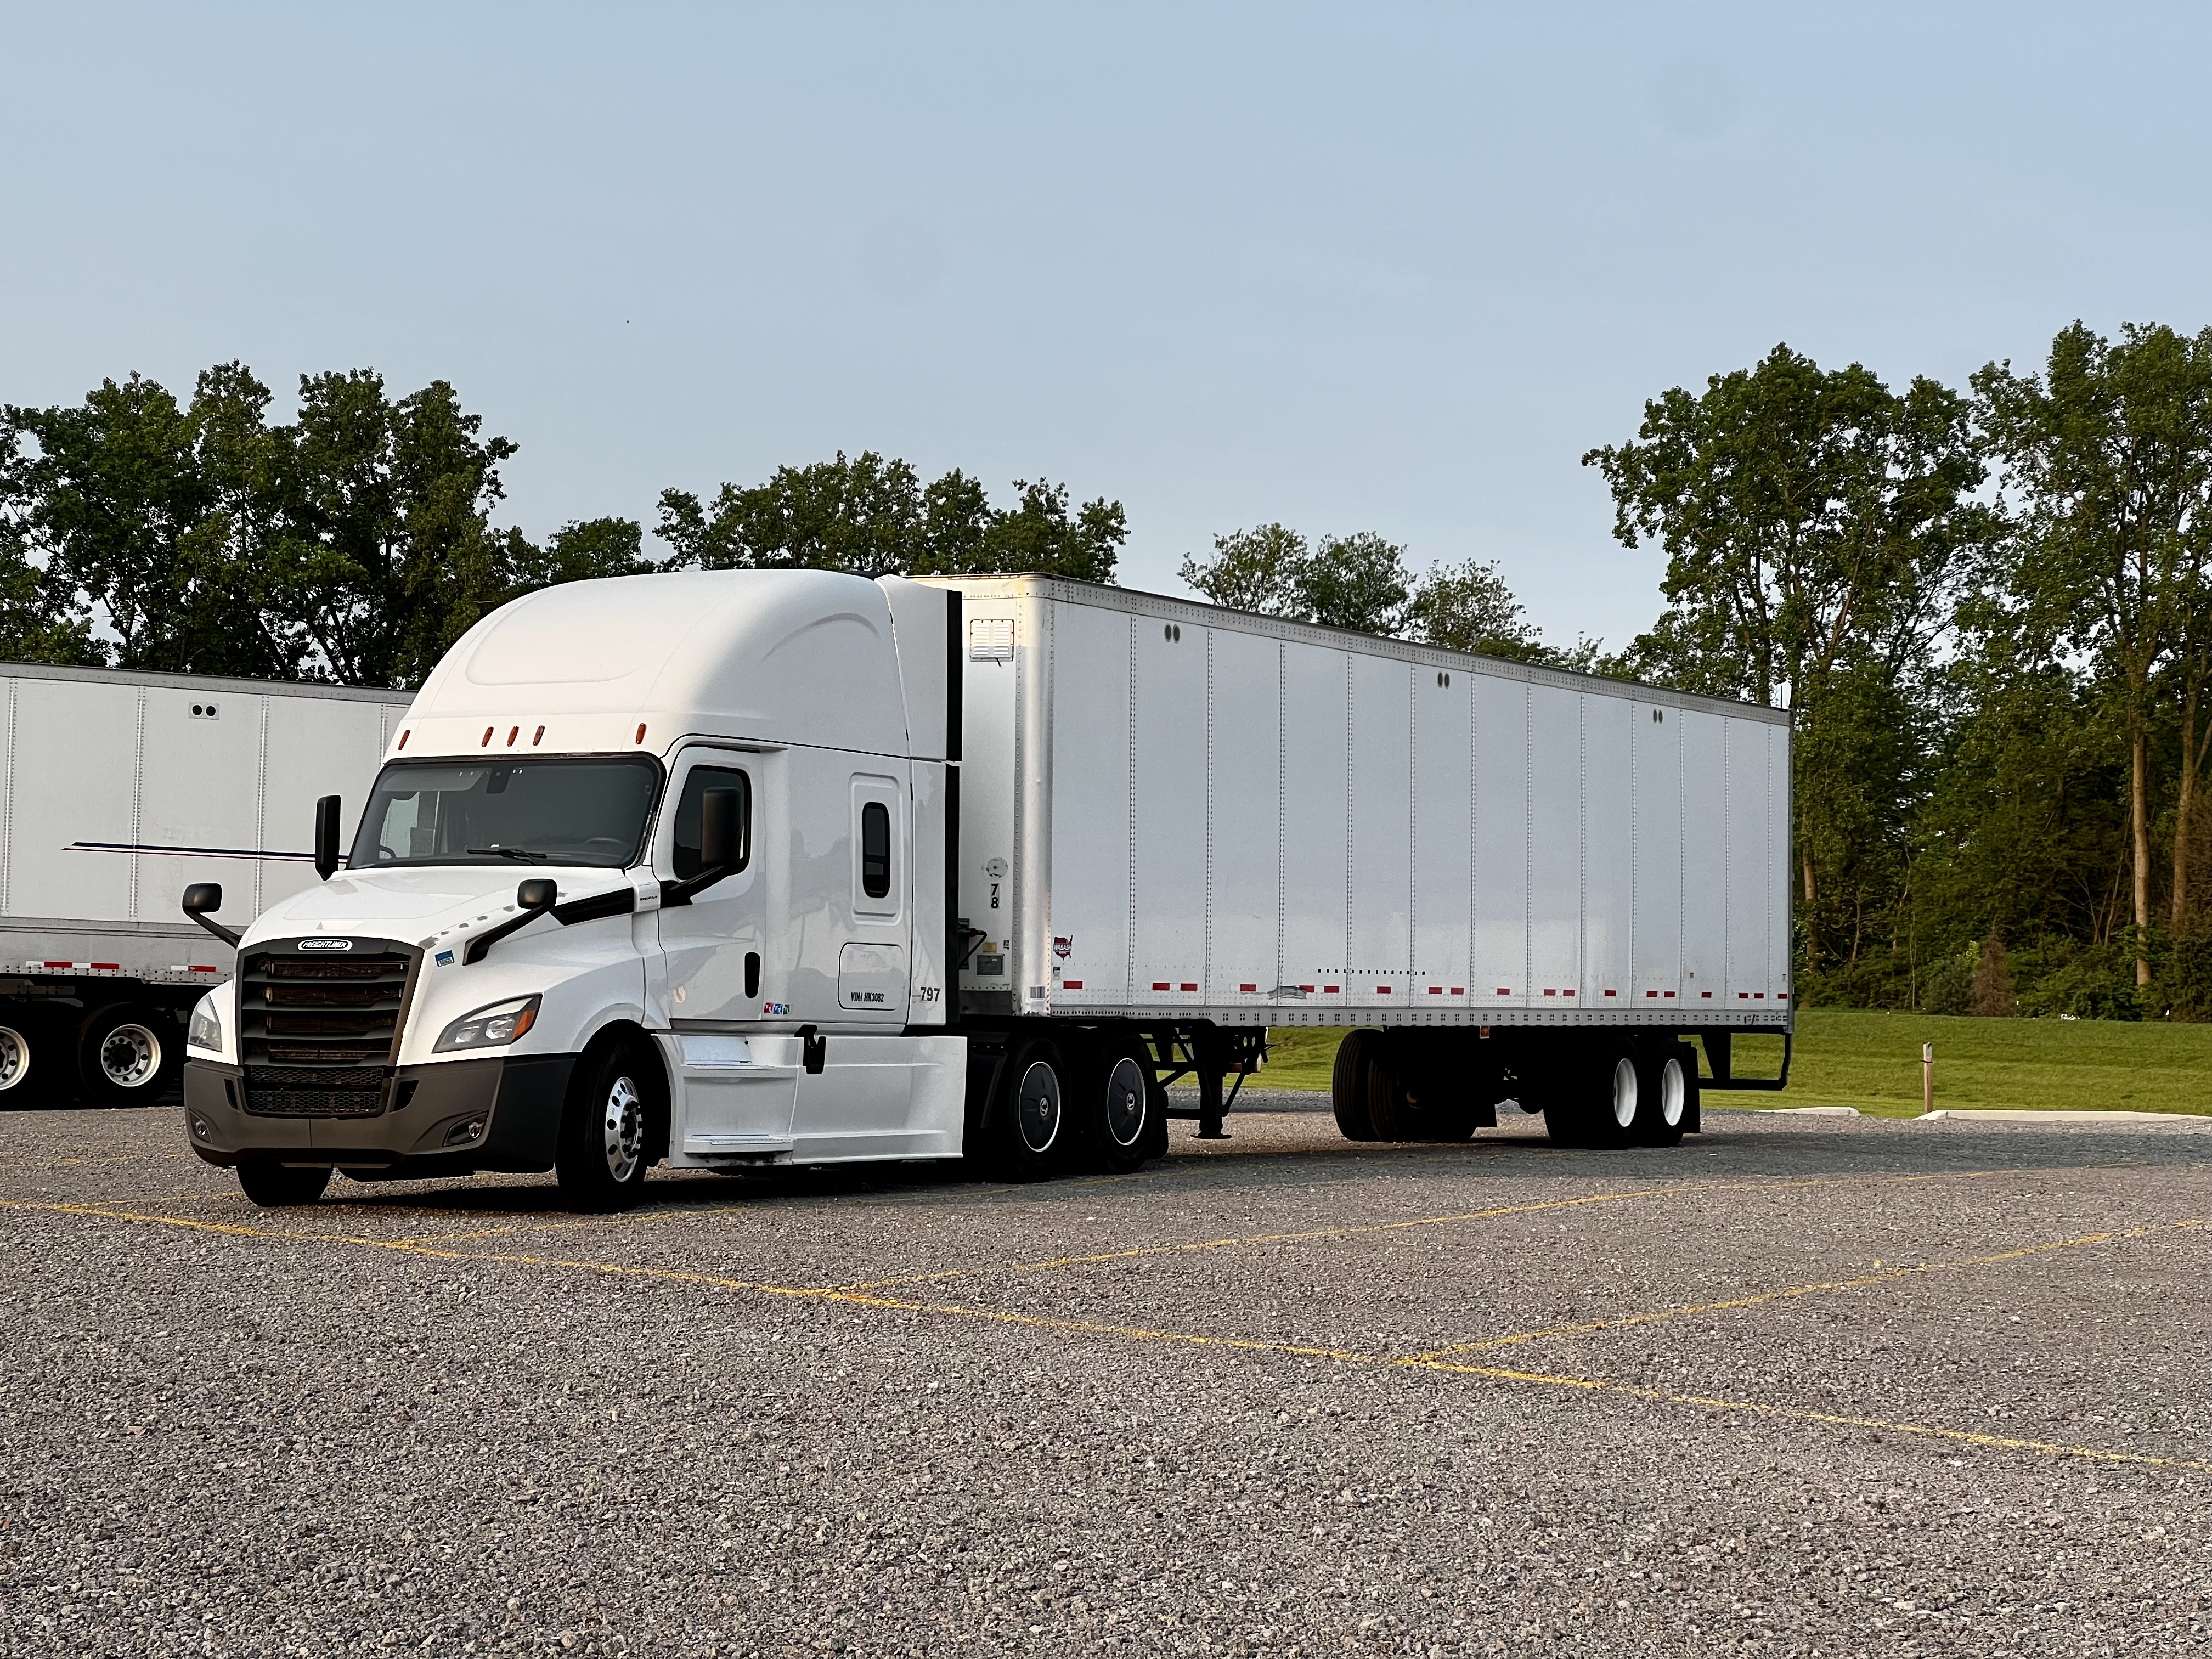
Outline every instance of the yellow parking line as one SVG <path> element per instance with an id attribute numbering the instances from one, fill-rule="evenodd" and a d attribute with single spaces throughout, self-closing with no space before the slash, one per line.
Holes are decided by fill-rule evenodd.
<path id="1" fill-rule="evenodd" d="M 1679 1394 L 1575 1376 L 1524 1371 L 1434 1360 L 1418 1359 L 1394 1362 L 1427 1370 L 1468 1375 L 1503 1382 L 1572 1389 L 1588 1394 L 1620 1395 L 1667 1405 L 1889 1433 L 1983 1448 L 2133 1466 L 2212 1473 L 2212 1462 L 2117 1451 L 1826 1412 L 1796 1407 Z"/>
<path id="2" fill-rule="evenodd" d="M 64 1213 L 239 1236 L 349 1243 L 431 1257 L 586 1272 L 1000 1324 L 1018 1328 L 1190 1347 L 1275 1353 L 1358 1367 L 1398 1367 L 1600 1395 L 1617 1395 L 1672 1406 L 1870 1431 L 1988 1449 L 2132 1466 L 2212 1473 L 2212 1462 L 2101 1449 L 1771 1404 L 1680 1394 L 1568 1375 L 1525 1371 L 1415 1356 L 1401 1359 L 1328 1346 L 1065 1319 L 954 1304 L 914 1301 L 844 1289 L 775 1285 L 685 1270 L 522 1255 L 458 1251 L 404 1240 L 382 1240 L 343 1235 L 299 1233 L 70 1204 L 0 1199 L 0 1207 Z"/>
<path id="3" fill-rule="evenodd" d="M 1710 1314 L 1737 1310 L 1822 1293 L 1867 1288 L 1934 1273 L 1998 1264 L 2057 1251 L 2198 1228 L 2205 1224 L 2199 1218 L 2083 1235 L 1977 1257 L 1945 1261 L 1926 1261 L 1849 1279 L 1800 1285 L 1732 1299 L 1648 1311 L 1620 1317 L 1551 1327 L 1449 1346 L 1401 1359 L 1398 1364 L 1421 1364 L 1462 1354 L 1497 1350 L 1548 1340 L 1630 1328 Z"/>
<path id="4" fill-rule="evenodd" d="M 820 1288 L 824 1291 L 861 1291 L 972 1277 L 992 1272 L 1024 1273 L 1170 1255 L 1206 1252 L 1230 1248 L 1349 1237 L 1620 1201 L 1710 1190 L 1712 1182 L 1678 1187 L 1632 1189 L 1444 1215 L 1395 1220 L 1391 1222 L 1144 1246 L 980 1268 L 957 1268 Z"/>
<path id="5" fill-rule="evenodd" d="M 1142 1258 L 1270 1244 L 1352 1237 L 1633 1200 L 1733 1191 L 1771 1192 L 1870 1182 L 1884 1184 L 1985 1177 L 2018 1172 L 1989 1169 L 1900 1176 L 1837 1176 L 1776 1182 L 1735 1180 L 1701 1182 L 1660 1188 L 1634 1188 L 1474 1211 L 1380 1223 L 1133 1247 L 1101 1253 L 1073 1255 L 1032 1261 L 949 1269 L 818 1288 L 862 1291 L 945 1281 L 997 1273 L 1020 1273 Z"/>

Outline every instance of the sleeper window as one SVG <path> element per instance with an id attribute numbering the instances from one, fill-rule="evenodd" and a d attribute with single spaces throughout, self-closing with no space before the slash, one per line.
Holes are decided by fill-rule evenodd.
<path id="1" fill-rule="evenodd" d="M 861 878 L 863 892 L 868 897 L 879 899 L 889 896 L 891 882 L 890 824 L 888 807 L 880 802 L 868 802 L 863 805 L 861 817 Z"/>

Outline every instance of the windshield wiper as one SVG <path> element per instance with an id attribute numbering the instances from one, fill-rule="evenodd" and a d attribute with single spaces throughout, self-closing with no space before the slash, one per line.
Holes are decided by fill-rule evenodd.
<path id="1" fill-rule="evenodd" d="M 468 848 L 465 849 L 467 854 L 496 856 L 538 863 L 549 862 L 552 855 L 549 854 L 520 848 L 495 846 L 484 848 Z"/>

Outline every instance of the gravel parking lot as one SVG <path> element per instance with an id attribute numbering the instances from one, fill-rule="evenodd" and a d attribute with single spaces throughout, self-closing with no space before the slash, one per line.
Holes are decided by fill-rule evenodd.
<path id="1" fill-rule="evenodd" d="M 1677 1152 L 1562 1152 L 1529 1119 L 1459 1146 L 1352 1146 L 1312 1110 L 1260 1110 L 1133 1177 L 1002 1188 L 912 1169 L 741 1181 L 667 1174 L 637 1212 L 584 1219 L 556 1210 L 550 1180 L 334 1188 L 313 1211 L 259 1212 L 185 1151 L 173 1111 L 1 1116 L 0 1644 L 9 1652 L 330 1654 L 368 1650 L 612 1654 L 2172 1654 L 2212 1649 L 2212 1301 L 2206 1291 L 2212 1126 L 1930 1125 L 1727 1113 Z"/>

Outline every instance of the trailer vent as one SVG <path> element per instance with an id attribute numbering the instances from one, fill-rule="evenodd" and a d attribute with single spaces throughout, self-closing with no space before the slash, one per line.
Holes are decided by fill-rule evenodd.
<path id="1" fill-rule="evenodd" d="M 969 659 L 977 661 L 1011 661 L 1013 655 L 1013 620 L 1010 618 L 978 618 L 971 619 L 969 626 Z"/>

